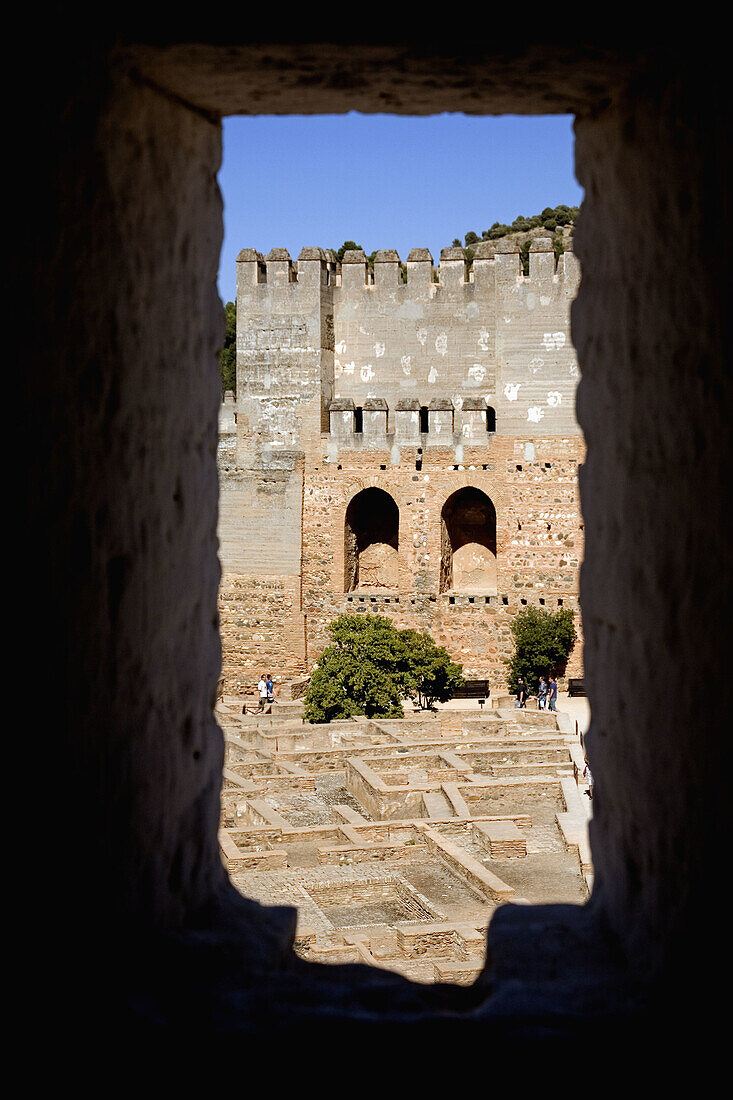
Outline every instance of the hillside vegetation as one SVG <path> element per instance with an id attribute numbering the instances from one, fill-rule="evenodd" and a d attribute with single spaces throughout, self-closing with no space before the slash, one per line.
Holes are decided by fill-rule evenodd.
<path id="1" fill-rule="evenodd" d="M 474 231 L 467 232 L 462 242 L 460 238 L 453 238 L 452 246 L 463 248 L 467 264 L 472 264 L 476 245 L 482 242 L 508 238 L 517 242 L 526 274 L 530 244 L 534 236 L 551 234 L 555 253 L 558 258 L 565 251 L 565 242 L 572 237 L 573 229 L 579 213 L 579 206 L 570 207 L 562 204 L 554 208 L 545 208 L 542 213 L 528 217 L 520 214 L 510 225 L 496 222 L 488 229 L 483 230 L 480 236 Z"/>

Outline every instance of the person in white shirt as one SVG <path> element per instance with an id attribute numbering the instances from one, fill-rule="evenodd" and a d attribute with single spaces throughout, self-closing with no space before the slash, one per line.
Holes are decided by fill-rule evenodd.
<path id="1" fill-rule="evenodd" d="M 268 699 L 268 689 L 266 681 L 265 674 L 263 673 L 260 678 L 258 685 L 259 699 L 259 703 L 258 712 L 263 712 Z"/>

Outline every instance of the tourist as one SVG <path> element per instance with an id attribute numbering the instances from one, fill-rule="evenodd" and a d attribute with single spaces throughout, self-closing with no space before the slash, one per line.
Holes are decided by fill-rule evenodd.
<path id="1" fill-rule="evenodd" d="M 594 788 L 592 772 L 589 766 L 587 758 L 586 759 L 583 774 L 588 784 L 588 790 L 585 792 L 592 801 L 593 798 L 593 792 Z"/>
<path id="2" fill-rule="evenodd" d="M 272 678 L 271 673 L 267 672 L 265 679 L 266 680 L 267 696 L 267 703 L 274 703 L 274 684 Z"/>
<path id="3" fill-rule="evenodd" d="M 549 704 L 548 709 L 553 712 L 556 711 L 557 691 L 557 683 L 555 677 L 551 675 L 550 679 L 548 692 L 549 698 Z"/>
<path id="4" fill-rule="evenodd" d="M 538 697 L 538 710 L 545 710 L 547 700 L 548 686 L 544 676 L 540 676 L 539 680 Z"/>
<path id="5" fill-rule="evenodd" d="M 259 700 L 258 713 L 264 712 L 266 704 L 268 700 L 268 690 L 266 678 L 266 673 L 262 673 L 258 684 Z"/>
<path id="6" fill-rule="evenodd" d="M 518 679 L 516 692 L 517 698 L 516 707 L 526 707 L 527 692 L 527 688 L 523 678 L 520 676 Z"/>

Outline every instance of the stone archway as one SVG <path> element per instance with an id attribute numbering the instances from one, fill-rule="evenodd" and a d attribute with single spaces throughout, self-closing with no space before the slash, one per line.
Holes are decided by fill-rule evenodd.
<path id="1" fill-rule="evenodd" d="M 357 589 L 382 590 L 397 590 L 399 582 L 399 509 L 391 495 L 376 486 L 362 489 L 351 501 L 346 509 L 345 526 L 345 591 L 349 592 Z"/>
<path id="2" fill-rule="evenodd" d="M 457 491 L 445 502 L 441 514 L 441 559 L 440 592 L 448 591 L 494 595 L 497 591 L 496 526 L 496 510 L 490 498 L 481 490 L 469 486 Z"/>

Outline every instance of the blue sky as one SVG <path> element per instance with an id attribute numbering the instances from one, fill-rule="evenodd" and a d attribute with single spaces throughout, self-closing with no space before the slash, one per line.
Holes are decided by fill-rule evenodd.
<path id="1" fill-rule="evenodd" d="M 559 204 L 579 205 L 583 193 L 573 174 L 572 116 L 517 116 L 479 117 L 451 114 L 420 117 L 351 114 L 335 116 L 285 116 L 229 117 L 224 121 L 224 158 L 219 180 L 224 200 L 224 236 L 218 290 L 224 302 L 235 298 L 235 258 L 242 247 L 253 247 L 266 254 L 273 247 L 287 247 L 294 260 L 304 245 L 337 248 L 347 239 L 355 240 L 369 253 L 377 248 L 396 248 L 403 261 L 412 247 L 429 247 L 437 263 L 440 249 L 473 229 L 479 235 L 495 221 L 510 223 L 520 214 L 528 216 Z"/>

